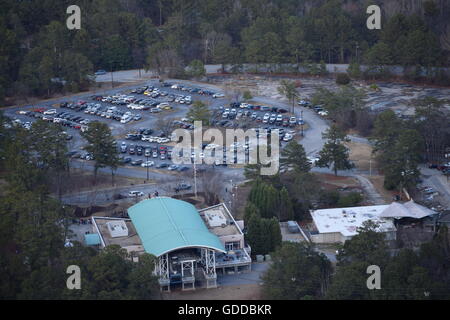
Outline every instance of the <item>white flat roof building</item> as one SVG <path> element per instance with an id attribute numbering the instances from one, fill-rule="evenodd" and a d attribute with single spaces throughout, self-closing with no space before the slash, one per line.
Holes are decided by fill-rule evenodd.
<path id="1" fill-rule="evenodd" d="M 112 238 L 127 237 L 128 235 L 128 229 L 126 223 L 122 220 L 116 220 L 108 222 L 106 224 Z"/>
<path id="2" fill-rule="evenodd" d="M 395 240 L 396 234 L 396 229 L 393 222 L 393 219 L 385 218 L 381 218 L 380 215 L 390 206 L 386 205 L 380 205 L 376 206 L 370 206 L 343 208 L 323 209 L 310 212 L 318 232 L 319 233 L 311 235 L 311 241 L 318 243 L 329 243 L 344 242 L 357 234 L 357 229 L 362 226 L 365 221 L 373 221 L 379 225 L 378 231 L 385 233 L 388 240 Z"/>

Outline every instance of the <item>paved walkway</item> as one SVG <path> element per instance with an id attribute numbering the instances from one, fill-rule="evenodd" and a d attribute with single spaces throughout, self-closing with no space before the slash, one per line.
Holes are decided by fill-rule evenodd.
<path id="1" fill-rule="evenodd" d="M 235 274 L 227 275 L 229 274 L 222 275 L 218 275 L 217 284 L 223 286 L 229 286 L 249 284 L 258 284 L 262 283 L 262 279 L 261 279 L 263 275 L 267 270 L 269 266 L 269 263 L 252 263 L 252 271 L 248 273 Z"/>

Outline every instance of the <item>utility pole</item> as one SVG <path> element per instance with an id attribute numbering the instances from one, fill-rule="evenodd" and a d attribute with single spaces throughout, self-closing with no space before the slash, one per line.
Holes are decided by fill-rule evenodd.
<path id="1" fill-rule="evenodd" d="M 205 41 L 205 57 L 204 63 L 206 66 L 207 62 L 208 48 L 208 38 L 206 38 Z"/>
<path id="2" fill-rule="evenodd" d="M 304 136 L 304 125 L 303 114 L 303 110 L 301 110 L 301 122 L 302 120 L 301 125 L 301 134 L 303 138 Z"/>
<path id="3" fill-rule="evenodd" d="M 161 0 L 159 2 L 160 16 L 160 21 L 159 25 L 161 28 L 162 22 L 162 4 Z"/>
<path id="4" fill-rule="evenodd" d="M 111 62 L 111 80 L 112 88 L 114 88 L 114 84 L 113 73 L 113 62 Z"/>
<path id="5" fill-rule="evenodd" d="M 234 203 L 233 202 L 233 180 L 230 180 L 231 185 L 230 190 L 231 194 L 230 201 L 230 208 L 229 208 L 231 211 Z"/>
<path id="6" fill-rule="evenodd" d="M 195 198 L 197 198 L 197 173 L 196 162 L 196 158 L 194 158 L 193 171 L 194 169 L 194 188 Z"/>
<path id="7" fill-rule="evenodd" d="M 147 184 L 149 180 L 149 156 L 147 155 L 146 157 L 147 161 L 146 163 L 147 175 Z"/>

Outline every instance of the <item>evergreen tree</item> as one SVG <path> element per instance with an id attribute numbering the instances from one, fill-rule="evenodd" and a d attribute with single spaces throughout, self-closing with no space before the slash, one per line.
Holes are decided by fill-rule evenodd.
<path id="1" fill-rule="evenodd" d="M 295 171 L 300 172 L 309 172 L 311 168 L 311 165 L 306 155 L 303 145 L 299 144 L 297 141 L 293 140 L 287 144 L 285 148 L 282 150 L 280 162 L 282 166 L 292 167 Z"/>
<path id="2" fill-rule="evenodd" d="M 344 132 L 337 127 L 333 126 L 323 134 L 323 138 L 327 140 L 323 148 L 320 152 L 320 158 L 318 162 L 317 161 L 317 166 L 322 167 L 328 167 L 332 166 L 335 174 L 337 177 L 337 170 L 348 170 L 353 168 L 353 164 L 349 160 L 349 151 L 343 143 L 349 141 Z"/>
<path id="3" fill-rule="evenodd" d="M 313 247 L 303 243 L 296 243 L 284 242 L 275 252 L 272 256 L 272 263 L 263 278 L 263 291 L 266 298 L 279 300 L 298 300 L 315 298 L 319 299 L 323 297 L 328 283 L 330 279 L 332 270 L 331 264 L 325 256 L 316 252 Z"/>
<path id="4" fill-rule="evenodd" d="M 286 188 L 284 186 L 283 188 L 280 192 L 280 204 L 278 213 L 278 217 L 280 221 L 294 220 L 294 215 L 293 204 L 288 192 Z"/>
<path id="5" fill-rule="evenodd" d="M 188 118 L 192 121 L 201 121 L 203 125 L 209 125 L 211 117 L 211 114 L 209 109 L 207 105 L 204 103 L 200 101 L 195 101 L 191 107 L 187 115 L 187 119 Z"/>
<path id="6" fill-rule="evenodd" d="M 112 135 L 110 128 L 105 123 L 99 122 L 91 122 L 88 127 L 88 129 L 81 134 L 84 139 L 89 143 L 85 148 L 85 150 L 93 155 L 95 161 L 94 170 L 94 175 L 96 179 L 97 173 L 99 168 L 110 167 L 113 173 L 118 164 L 119 159 L 118 156 L 118 152 L 115 139 Z"/>

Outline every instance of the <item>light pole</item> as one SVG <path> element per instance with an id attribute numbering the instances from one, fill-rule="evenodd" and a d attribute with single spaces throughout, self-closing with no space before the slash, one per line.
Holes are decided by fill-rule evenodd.
<path id="1" fill-rule="evenodd" d="M 359 44 L 360 43 L 356 42 L 356 60 L 359 65 L 359 55 L 358 54 Z"/>
<path id="2" fill-rule="evenodd" d="M 303 110 L 301 110 L 301 122 L 302 120 L 301 125 L 301 134 L 303 138 L 304 136 L 304 123 L 303 114 Z"/>
<path id="3" fill-rule="evenodd" d="M 113 63 L 111 60 L 111 80 L 112 88 L 114 88 L 114 84 L 113 73 Z"/>
<path id="4" fill-rule="evenodd" d="M 193 168 L 194 172 L 194 188 L 195 198 L 197 198 L 197 175 L 196 162 L 196 158 L 194 158 Z"/>
<path id="5" fill-rule="evenodd" d="M 147 184 L 149 180 L 149 157 L 147 153 L 146 157 L 147 161 L 146 163 L 147 175 Z"/>

